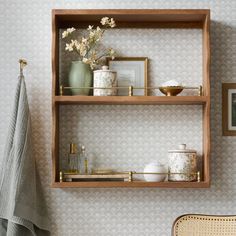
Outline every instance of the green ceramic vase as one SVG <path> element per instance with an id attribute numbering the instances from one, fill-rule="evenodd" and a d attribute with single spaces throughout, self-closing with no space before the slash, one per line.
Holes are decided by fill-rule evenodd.
<path id="1" fill-rule="evenodd" d="M 69 74 L 69 86 L 72 87 L 76 88 L 79 87 L 91 87 L 92 85 L 93 74 L 91 69 L 90 66 L 91 65 L 86 64 L 81 61 L 72 61 L 71 68 Z M 90 93 L 90 89 L 86 88 L 82 89 L 71 89 L 72 96 L 73 95 L 89 95 Z"/>

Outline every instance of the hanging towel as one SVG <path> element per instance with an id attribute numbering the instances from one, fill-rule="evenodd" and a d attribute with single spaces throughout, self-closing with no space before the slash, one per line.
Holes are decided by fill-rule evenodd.
<path id="1" fill-rule="evenodd" d="M 14 103 L 14 109 L 11 115 L 9 132 L 7 137 L 0 175 L 0 236 L 46 236 L 50 235 L 50 225 L 38 173 L 32 149 L 31 124 L 25 81 L 23 75 L 21 75 L 17 85 Z"/>

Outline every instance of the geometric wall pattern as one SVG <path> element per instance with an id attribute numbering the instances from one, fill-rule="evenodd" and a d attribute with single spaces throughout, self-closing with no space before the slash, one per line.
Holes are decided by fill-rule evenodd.
<path id="1" fill-rule="evenodd" d="M 201 139 L 202 135 L 202 110 L 201 106 L 159 106 L 151 105 L 147 106 L 133 105 L 126 106 L 122 105 L 105 106 L 88 105 L 90 106 L 79 105 L 81 106 L 74 105 L 72 106 L 62 106 L 60 110 L 60 143 L 61 151 L 60 159 L 64 161 L 66 160 L 70 142 L 80 143 L 85 145 L 88 152 L 95 161 L 95 168 L 111 168 L 126 171 L 131 170 L 142 171 L 145 165 L 156 160 L 167 164 L 168 160 L 168 150 L 177 148 L 179 143 L 187 143 L 189 147 L 194 148 L 201 154 L 202 143 Z"/>
<path id="2" fill-rule="evenodd" d="M 172 223 L 177 216 L 187 213 L 236 214 L 236 137 L 223 137 L 221 126 L 221 82 L 236 82 L 236 62 L 235 58 L 236 42 L 236 2 L 231 0 L 214 1 L 210 0 L 191 1 L 187 0 L 141 0 L 133 1 L 129 0 L 111 1 L 106 0 L 70 1 L 51 1 L 47 0 L 37 1 L 6 1 L 0 0 L 0 56 L 0 80 L 1 84 L 0 103 L 0 165 L 15 89 L 19 72 L 17 62 L 20 57 L 26 58 L 30 64 L 26 67 L 25 73 L 32 120 L 34 151 L 37 161 L 53 228 L 53 236 L 75 235 L 98 236 L 129 235 L 166 236 L 170 235 Z M 211 98 L 212 102 L 211 113 L 211 170 L 212 184 L 210 189 L 161 189 L 157 188 L 143 189 L 51 189 L 51 27 L 51 12 L 53 8 L 89 9 L 102 8 L 210 8 L 212 21 L 211 26 L 211 49 L 212 53 L 211 76 Z M 89 150 L 97 155 L 102 166 L 106 164 L 122 169 L 126 167 L 139 169 L 152 158 L 158 158 L 165 163 L 166 151 L 176 144 L 184 142 L 201 153 L 201 120 L 200 106 L 81 106 L 64 106 L 60 109 L 62 122 L 60 133 L 63 141 L 60 152 L 62 160 L 67 147 L 65 143 L 78 140 L 86 145 Z M 118 47 L 122 56 L 146 56 L 150 58 L 149 73 L 153 84 L 158 84 L 167 79 L 183 79 L 185 83 L 198 83 L 201 76 L 201 57 L 199 43 L 201 39 L 199 30 L 184 30 L 179 33 L 175 30 L 147 30 L 143 35 L 139 30 L 132 32 L 133 46 L 127 50 L 127 34 L 118 30 L 111 36 L 106 34 L 106 43 L 112 40 L 114 49 Z M 108 116 L 112 118 L 119 127 L 108 122 Z M 184 47 L 187 54 L 177 54 Z M 109 142 L 114 152 L 107 148 Z M 97 137 L 100 143 L 93 141 Z"/>
<path id="3" fill-rule="evenodd" d="M 118 56 L 135 57 L 149 57 L 148 70 L 148 84 L 151 86 L 159 86 L 163 83 L 169 80 L 176 80 L 185 86 L 198 87 L 202 82 L 202 29 L 154 29 L 156 28 L 148 29 L 117 29 L 116 28 L 107 31 L 104 35 L 104 38 L 102 42 L 108 49 L 110 47 L 115 49 Z M 62 39 L 60 42 L 60 76 L 62 84 L 67 84 L 68 73 L 70 69 L 70 62 L 77 59 L 77 53 L 68 53 L 65 49 L 65 44 L 67 41 Z M 185 91 L 180 95 L 185 95 L 189 93 L 197 95 L 197 90 L 193 91 Z M 83 35 L 87 35 L 84 30 L 79 30 L 77 35 L 80 37 Z M 162 94 L 157 90 L 155 91 L 149 91 L 155 94 Z M 60 29 L 60 37 L 62 33 L 65 29 Z"/>

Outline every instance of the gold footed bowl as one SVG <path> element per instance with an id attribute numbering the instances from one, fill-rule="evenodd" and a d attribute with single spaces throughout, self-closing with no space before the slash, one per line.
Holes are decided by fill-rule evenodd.
<path id="1" fill-rule="evenodd" d="M 165 87 L 160 87 L 159 89 L 161 92 L 167 96 L 175 96 L 182 92 L 184 88 L 183 86 L 167 86 Z"/>

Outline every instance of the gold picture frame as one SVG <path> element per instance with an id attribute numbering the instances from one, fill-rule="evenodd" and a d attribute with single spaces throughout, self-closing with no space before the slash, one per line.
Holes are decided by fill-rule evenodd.
<path id="1" fill-rule="evenodd" d="M 112 60 L 112 58 L 107 58 L 107 66 L 108 64 L 110 70 L 113 70 L 117 72 L 118 87 L 127 87 L 125 88 L 119 88 L 118 91 L 118 96 L 127 96 L 128 87 L 133 85 L 133 96 L 148 96 L 148 89 L 147 91 L 148 83 L 148 58 L 146 57 L 116 57 L 116 58 Z"/>
<path id="2" fill-rule="evenodd" d="M 236 83 L 223 83 L 222 86 L 222 126 L 223 136 L 236 136 Z"/>

